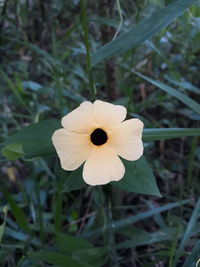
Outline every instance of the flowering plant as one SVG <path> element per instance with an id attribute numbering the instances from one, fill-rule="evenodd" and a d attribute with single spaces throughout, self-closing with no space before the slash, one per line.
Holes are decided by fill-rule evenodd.
<path id="1" fill-rule="evenodd" d="M 117 181 L 123 178 L 125 171 L 124 165 L 123 164 L 119 157 L 120 156 L 125 159 L 134 161 L 140 158 L 143 153 L 142 134 L 143 124 L 141 120 L 137 119 L 132 119 L 124 121 L 127 112 L 125 107 L 119 105 L 115 105 L 98 100 L 93 103 L 87 101 L 83 102 L 78 108 L 71 112 L 62 119 L 62 124 L 63 128 L 55 131 L 52 138 L 54 145 L 59 156 L 62 168 L 66 170 L 76 170 L 84 161 L 85 163 L 83 170 L 83 178 L 87 184 L 94 185 L 106 184 L 111 181 Z"/>

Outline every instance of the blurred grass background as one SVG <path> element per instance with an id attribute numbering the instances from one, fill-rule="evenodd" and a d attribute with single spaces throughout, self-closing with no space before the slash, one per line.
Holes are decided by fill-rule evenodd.
<path id="1" fill-rule="evenodd" d="M 179 91 L 199 102 L 200 86 L 199 70 L 200 66 L 200 6 L 199 2 L 148 41 L 139 46 L 100 63 L 90 70 L 91 62 L 89 55 L 105 44 L 141 21 L 148 18 L 156 11 L 175 1 L 159 0 L 89 1 L 37 0 L 6 0 L 0 2 L 0 83 L 1 111 L 0 116 L 1 130 L 0 139 L 2 144 L 7 137 L 23 127 L 33 123 L 51 118 L 59 119 L 85 100 L 92 100 L 95 89 L 97 98 L 126 106 L 128 111 L 128 117 L 138 117 L 142 119 L 146 128 L 169 128 L 173 127 L 194 128 L 200 127 L 200 115 L 175 98 L 133 73 L 133 69 L 175 88 Z M 0 203 L 0 266 L 61 266 L 175 266 L 182 266 L 196 244 L 196 252 L 200 253 L 199 244 L 199 223 L 198 219 L 200 206 L 198 199 L 200 191 L 199 181 L 200 173 L 200 148 L 198 136 L 144 143 L 145 154 L 151 165 L 155 174 L 162 198 L 117 191 L 109 185 L 101 187 L 86 187 L 82 189 L 63 193 L 62 187 L 67 175 L 61 168 L 55 156 L 28 160 L 9 161 L 1 156 Z M 36 255 L 31 251 L 44 251 Z M 70 235 L 82 238 L 72 239 Z M 184 266 L 194 266 L 186 262 Z"/>

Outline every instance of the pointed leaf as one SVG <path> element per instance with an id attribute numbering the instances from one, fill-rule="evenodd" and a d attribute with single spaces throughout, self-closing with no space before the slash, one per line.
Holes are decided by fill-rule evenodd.
<path id="1" fill-rule="evenodd" d="M 161 196 L 155 180 L 155 178 L 151 169 L 145 158 L 142 156 L 141 158 L 136 161 L 123 161 L 126 170 L 124 176 L 120 181 L 116 182 L 112 182 L 113 185 L 122 189 L 129 192 L 133 192 L 138 193 L 152 195 Z"/>
<path id="2" fill-rule="evenodd" d="M 83 168 L 83 164 L 82 166 L 75 170 L 70 173 L 66 179 L 66 181 L 62 190 L 63 194 L 65 192 L 69 192 L 74 190 L 78 190 L 84 187 L 86 184 L 83 179 L 82 176 Z"/>

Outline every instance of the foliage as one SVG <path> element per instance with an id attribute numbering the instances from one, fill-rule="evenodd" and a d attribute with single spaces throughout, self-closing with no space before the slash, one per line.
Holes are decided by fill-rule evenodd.
<path id="1" fill-rule="evenodd" d="M 82 0 L 34 1 L 6 0 L 0 2 L 0 71 L 1 75 L 0 94 L 2 101 L 0 120 L 2 130 L 0 137 L 2 147 L 0 193 L 0 266 L 71 266 L 170 266 L 195 266 L 199 258 L 199 218 L 200 201 L 199 172 L 200 148 L 199 144 L 200 122 L 200 83 L 198 72 L 200 66 L 199 55 L 200 2 L 196 0 L 88 1 Z M 135 162 L 124 161 L 126 168 L 126 176 L 119 182 L 114 182 L 104 186 L 91 187 L 85 184 L 82 178 L 82 167 L 72 172 L 62 170 L 51 141 L 52 133 L 60 127 L 60 119 L 83 101 L 96 98 L 127 106 L 128 118 L 139 117 L 144 123 L 143 139 L 145 150 L 145 156 Z"/>

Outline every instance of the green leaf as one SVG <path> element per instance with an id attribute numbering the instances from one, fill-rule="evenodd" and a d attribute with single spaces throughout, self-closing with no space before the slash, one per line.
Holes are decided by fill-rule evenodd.
<path id="1" fill-rule="evenodd" d="M 82 166 L 75 170 L 70 173 L 66 179 L 66 181 L 62 190 L 63 194 L 65 192 L 69 192 L 74 190 L 78 190 L 84 187 L 86 184 L 83 179 L 82 176 L 83 168 L 83 164 Z"/>
<path id="2" fill-rule="evenodd" d="M 23 211 L 18 205 L 12 197 L 8 192 L 4 192 L 6 198 L 10 206 L 12 213 L 20 227 L 26 232 L 30 234 L 32 234 L 32 232 L 30 228 L 27 220 L 26 217 L 25 213 Z"/>
<path id="3" fill-rule="evenodd" d="M 135 71 L 130 71 L 154 85 L 177 99 L 198 113 L 200 113 L 200 104 L 197 103 L 197 102 L 190 98 L 186 95 L 180 92 L 169 86 L 158 81 L 152 79 L 142 74 Z"/>
<path id="4" fill-rule="evenodd" d="M 6 139 L 5 144 L 16 143 L 21 144 L 26 157 L 28 158 L 32 157 L 41 156 L 52 154 L 55 152 L 51 139 L 53 133 L 56 129 L 61 128 L 59 120 L 51 119 L 50 120 L 40 121 L 42 122 L 32 124 L 15 133 Z"/>
<path id="5" fill-rule="evenodd" d="M 59 253 L 51 251 L 42 251 L 38 252 L 29 252 L 28 254 L 28 258 L 29 258 L 46 262 L 47 263 L 59 266 L 65 267 L 69 266 L 70 267 L 92 267 L 92 266 L 88 264 L 72 258 L 61 253 Z"/>
<path id="6" fill-rule="evenodd" d="M 83 249 L 88 249 L 93 248 L 93 245 L 91 243 L 84 239 L 79 237 L 75 237 L 70 235 L 58 233 L 56 233 L 56 239 L 55 243 L 59 249 L 59 251 L 65 253 L 69 255 L 72 255 L 75 251 Z"/>
<path id="7" fill-rule="evenodd" d="M 112 182 L 113 185 L 122 189 L 129 192 L 133 192 L 143 194 L 153 195 L 157 196 L 161 196 L 159 191 L 152 171 L 149 165 L 143 156 L 141 158 L 136 161 L 127 161 L 123 160 L 123 162 L 125 166 L 125 174 L 124 176 L 120 181 L 116 182 Z"/>
<path id="8" fill-rule="evenodd" d="M 136 26 L 131 29 L 114 40 L 105 45 L 95 52 L 92 56 L 92 64 L 93 66 L 105 59 L 117 54 L 124 52 L 129 49 L 135 47 L 139 45 L 156 34 L 161 30 L 167 26 L 175 19 L 188 9 L 190 6 L 196 2 L 196 0 L 179 0 L 154 13 L 150 18 L 143 21 Z"/>
<path id="9" fill-rule="evenodd" d="M 192 266 L 190 267 L 194 266 L 198 267 L 200 265 L 198 264 L 200 261 L 200 239 L 190 254 L 187 258 L 182 267 L 187 267 Z"/>
<path id="10" fill-rule="evenodd" d="M 19 158 L 24 155 L 23 149 L 21 144 L 17 143 L 14 143 L 10 144 L 2 148 L 1 152 L 3 156 L 5 156 L 7 159 L 11 160 L 15 160 Z"/>
<path id="11" fill-rule="evenodd" d="M 143 132 L 143 141 L 151 141 L 168 139 L 177 138 L 188 136 L 199 136 L 200 134 L 200 128 L 161 128 L 157 128 L 153 129 L 144 129 Z"/>

